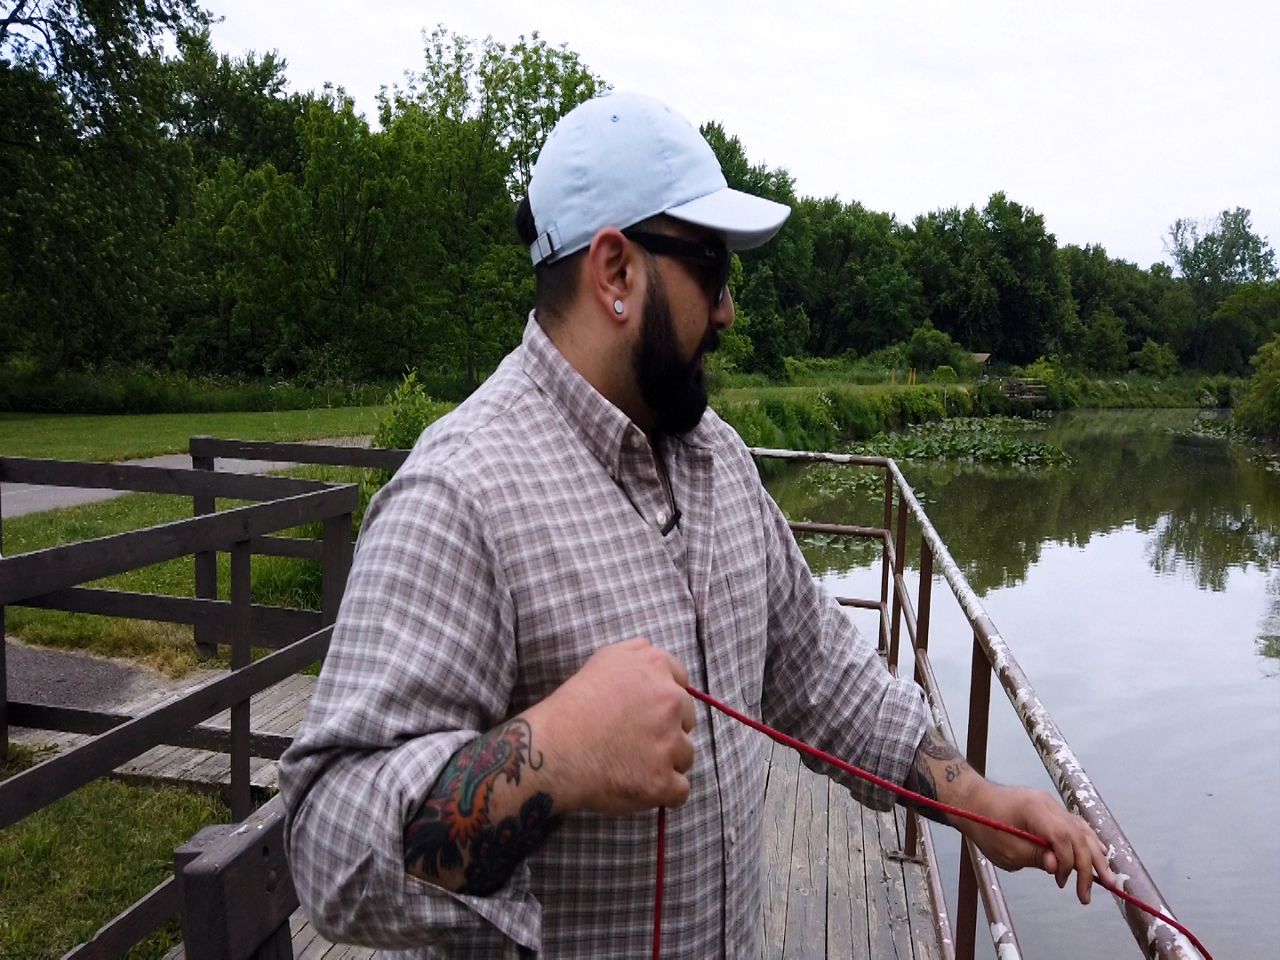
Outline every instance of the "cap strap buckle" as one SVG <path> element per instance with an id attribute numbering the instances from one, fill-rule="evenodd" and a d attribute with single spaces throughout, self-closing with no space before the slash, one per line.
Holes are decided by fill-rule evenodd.
<path id="1" fill-rule="evenodd" d="M 559 239 L 558 230 L 555 227 L 538 235 L 530 247 L 532 261 L 535 266 L 544 261 L 550 259 L 559 245 Z"/>

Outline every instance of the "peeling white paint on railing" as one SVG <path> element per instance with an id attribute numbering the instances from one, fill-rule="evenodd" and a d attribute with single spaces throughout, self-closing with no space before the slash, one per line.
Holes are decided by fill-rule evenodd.
<path id="1" fill-rule="evenodd" d="M 1022 955 L 1013 937 L 1012 931 L 1002 923 L 991 923 L 991 937 L 996 950 L 997 960 L 1021 960 Z"/>
<path id="2" fill-rule="evenodd" d="M 1087 820 L 1107 845 L 1110 863 L 1122 878 L 1122 890 L 1155 906 L 1167 915 L 1173 916 L 1152 880 L 1082 766 L 996 628 L 894 461 L 884 458 L 820 452 L 751 448 L 753 455 L 802 462 L 814 462 L 879 467 L 888 470 L 904 504 L 920 526 L 921 536 L 933 555 L 934 573 L 949 585 L 982 648 L 1064 802 Z M 1167 924 L 1114 898 L 1140 945 L 1160 960 L 1199 960 L 1200 955 L 1185 937 Z M 1018 955 L 1016 945 L 1013 954 L 998 953 L 998 960 L 1007 960 Z M 940 707 L 930 700 L 930 708 L 938 720 Z M 993 940 L 1000 951 L 999 939 L 993 935 Z"/>

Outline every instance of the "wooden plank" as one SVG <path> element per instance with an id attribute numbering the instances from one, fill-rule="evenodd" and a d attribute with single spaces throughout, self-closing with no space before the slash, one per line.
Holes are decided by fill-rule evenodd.
<path id="1" fill-rule="evenodd" d="M 160 467 L 136 464 L 71 461 L 38 458 L 0 457 L 0 471 L 7 482 L 78 488 L 222 498 L 265 502 L 333 487 L 320 481 L 288 477 L 225 473 L 178 467 Z"/>
<path id="2" fill-rule="evenodd" d="M 912 957 L 911 933 L 905 887 L 901 862 L 893 855 L 900 855 L 901 848 L 893 811 L 868 812 L 872 814 L 875 828 L 879 833 L 881 874 L 880 882 L 884 906 L 893 947 L 892 957 Z"/>
<path id="3" fill-rule="evenodd" d="M 869 955 L 877 960 L 910 957 L 909 951 L 905 956 L 899 952 L 891 930 L 891 916 L 886 875 L 885 856 L 880 844 L 878 819 L 875 812 L 863 806 L 860 810 L 862 824 L 865 877 L 864 895 L 866 900 L 869 943 Z"/>
<path id="4" fill-rule="evenodd" d="M 12 701 L 9 706 L 11 720 L 14 725 L 36 730 L 91 734 L 99 734 L 134 719 L 130 714 L 101 712 Z M 166 738 L 165 745 L 223 752 L 229 749 L 229 734 L 228 729 L 205 723 L 186 731 L 178 731 Z M 253 756 L 277 760 L 292 740 L 291 736 L 262 729 L 261 724 L 250 733 L 250 748 Z"/>
<path id="5" fill-rule="evenodd" d="M 769 960 L 782 960 L 783 956 L 787 903 L 790 886 L 791 846 L 794 828 L 798 757 L 795 751 L 774 743 L 772 750 L 764 807 L 766 875 L 766 888 L 764 892 L 763 931 L 764 956 Z"/>
<path id="6" fill-rule="evenodd" d="M 409 450 L 288 442 L 252 441 L 206 437 L 190 437 L 189 448 L 192 455 L 222 458 L 271 461 L 340 466 L 369 469 L 398 470 L 408 455 Z"/>
<path id="7" fill-rule="evenodd" d="M 230 601 L 159 595 L 100 588 L 71 587 L 12 602 L 17 606 L 193 625 L 202 630 L 208 644 L 229 644 L 233 613 Z M 253 646 L 277 649 L 322 627 L 324 623 L 319 611 L 256 604 L 252 606 L 250 629 Z"/>
<path id="8" fill-rule="evenodd" d="M 934 925 L 931 901 L 928 888 L 927 867 L 922 858 L 901 861 L 906 889 L 911 941 L 915 960 L 934 960 L 938 955 L 937 933 Z M 905 836 L 907 812 L 900 806 L 894 808 L 899 837 Z"/>
<path id="9" fill-rule="evenodd" d="M 828 824 L 826 779 L 801 764 L 798 769 L 792 856 L 784 944 L 784 956 L 800 960 L 822 960 L 826 955 L 827 849 Z"/>
<path id="10" fill-rule="evenodd" d="M 865 867 L 863 862 L 861 809 L 845 788 L 833 780 L 828 780 L 828 872 L 827 955 L 832 958 L 848 958 L 852 960 L 870 960 L 867 925 Z"/>
<path id="11" fill-rule="evenodd" d="M 177 912 L 179 904 L 178 885 L 175 877 L 170 877 L 99 929 L 91 939 L 68 951 L 63 956 L 63 960 L 110 960 L 123 956 L 133 947 L 161 927 Z"/>
<path id="12" fill-rule="evenodd" d="M 294 918 L 302 918 L 302 924 L 293 935 L 293 955 L 296 960 L 313 944 L 320 935 L 307 919 L 302 915 L 302 911 L 298 909 L 288 921 L 292 928 Z"/>

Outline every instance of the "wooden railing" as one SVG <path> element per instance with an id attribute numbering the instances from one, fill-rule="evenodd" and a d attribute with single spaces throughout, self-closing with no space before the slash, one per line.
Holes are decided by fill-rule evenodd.
<path id="1" fill-rule="evenodd" d="M 324 655 L 350 567 L 352 516 L 358 504 L 357 488 L 287 478 L 248 476 L 126 465 L 0 458 L 0 481 L 161 493 L 195 497 L 266 501 L 219 512 L 198 512 L 194 518 L 0 559 L 0 636 L 7 606 L 23 606 L 205 626 L 210 643 L 230 645 L 232 672 L 138 717 L 8 700 L 3 648 L 0 644 L 0 755 L 8 755 L 9 724 L 42 730 L 92 734 L 91 740 L 0 783 L 0 828 L 11 825 L 161 744 L 223 750 L 230 754 L 230 797 L 233 814 L 238 820 L 252 812 L 249 772 L 251 756 L 278 757 L 288 742 L 282 737 L 250 734 L 250 697 Z M 251 598 L 250 565 L 254 545 L 272 533 L 309 523 L 322 523 L 325 537 L 318 547 L 323 563 L 322 610 L 310 611 L 255 605 Z M 165 561 L 221 551 L 231 554 L 230 599 L 175 597 L 86 587 L 87 583 Z M 102 928 L 93 940 L 67 955 L 76 958 L 120 956 L 172 916 L 179 902 L 176 879 L 170 879 Z M 224 710 L 230 710 L 230 730 L 221 730 L 200 724 Z M 284 649 L 251 664 L 252 646 Z"/>

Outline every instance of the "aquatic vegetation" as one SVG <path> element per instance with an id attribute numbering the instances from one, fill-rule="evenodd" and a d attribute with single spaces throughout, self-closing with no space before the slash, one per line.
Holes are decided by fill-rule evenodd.
<path id="1" fill-rule="evenodd" d="M 1040 441 L 1024 439 L 1010 434 L 1039 427 L 1034 421 L 1007 417 L 989 418 L 958 418 L 914 426 L 902 432 L 878 435 L 867 441 L 854 444 L 850 451 L 858 454 L 884 456 L 903 461 L 938 460 L 1001 464 L 1028 467 L 1045 467 L 1071 463 L 1071 457 L 1057 446 Z"/>

